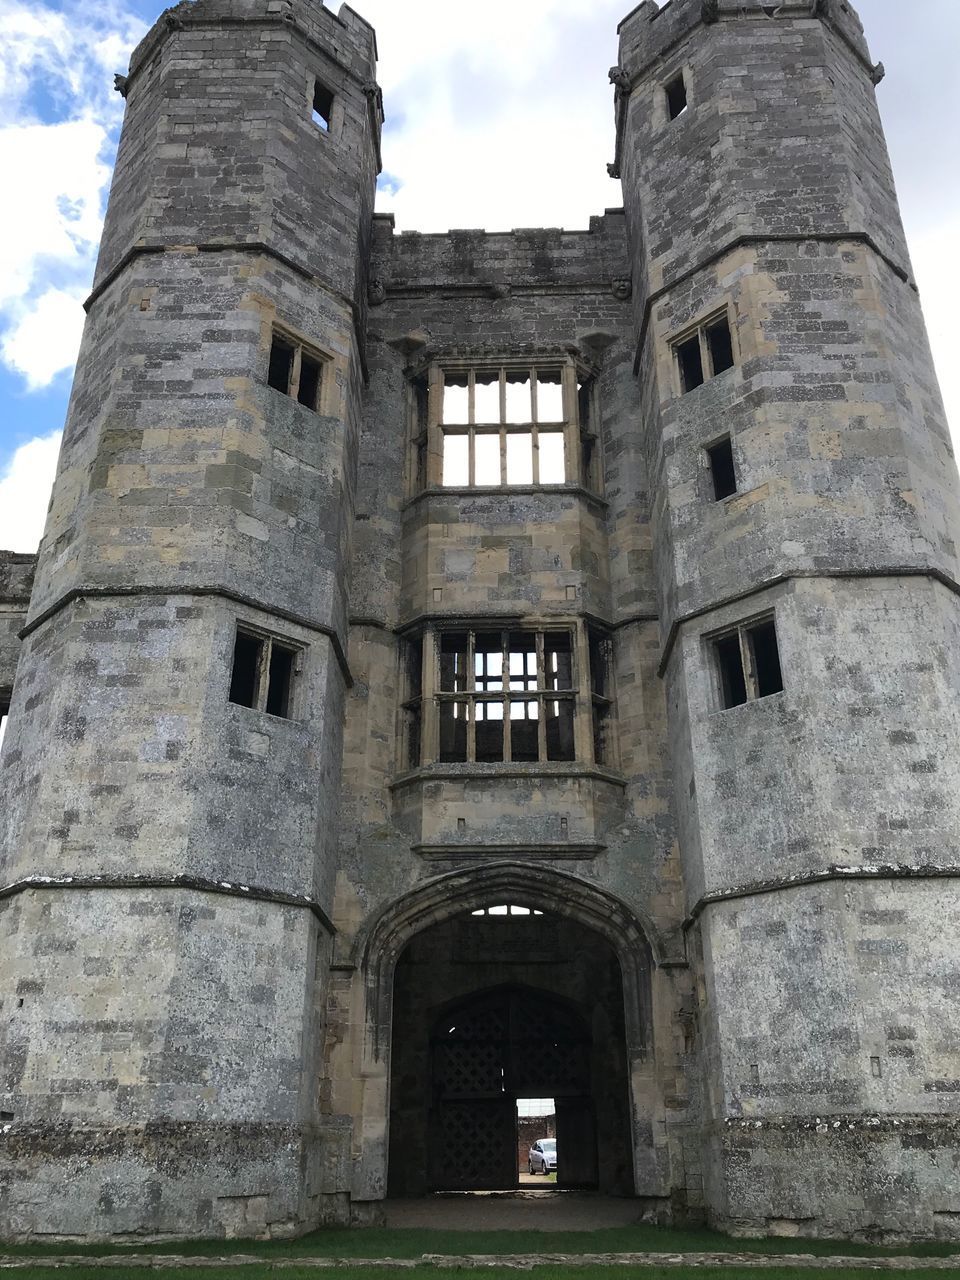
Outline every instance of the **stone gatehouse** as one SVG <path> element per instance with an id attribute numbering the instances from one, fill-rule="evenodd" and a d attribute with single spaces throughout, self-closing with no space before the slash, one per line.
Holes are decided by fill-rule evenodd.
<path id="1" fill-rule="evenodd" d="M 373 29 L 346 5 L 335 15 L 316 0 L 185 0 L 160 18 L 119 78 L 126 118 L 51 509 L 39 557 L 0 557 L 0 697 L 7 720 L 0 764 L 0 1236 L 289 1235 L 322 1223 L 376 1221 L 386 1196 L 515 1186 L 518 1097 L 554 1099 L 562 1184 L 629 1196 L 659 1221 L 708 1220 L 732 1231 L 958 1237 L 960 1218 L 960 804 L 958 484 L 875 101 L 880 72 L 846 0 L 646 0 L 623 20 L 614 72 L 615 164 L 625 202 L 578 231 L 402 233 L 373 209 L 383 115 Z"/>

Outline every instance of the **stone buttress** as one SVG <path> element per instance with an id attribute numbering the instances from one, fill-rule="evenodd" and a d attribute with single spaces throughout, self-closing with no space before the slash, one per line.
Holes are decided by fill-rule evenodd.
<path id="1" fill-rule="evenodd" d="M 873 89 L 881 77 L 850 4 L 674 1 L 663 8 L 643 3 L 621 25 L 617 168 L 623 180 L 636 287 L 637 357 L 651 485 L 663 656 L 687 905 L 687 947 L 698 974 L 706 1203 L 712 1221 L 732 1229 L 827 1235 L 877 1230 L 956 1238 L 960 1144 L 957 959 L 960 738 L 958 727 L 957 471 L 928 349 Z M 784 690 L 739 701 L 720 680 L 725 640 L 742 641 L 748 686 L 763 686 L 756 645 L 774 624 Z M 719 499 L 709 452 L 719 444 L 732 453 L 736 488 Z M 684 343 L 700 336 L 704 365 L 684 368 Z M 730 349 L 709 347 L 716 322 L 730 327 Z"/>
<path id="2" fill-rule="evenodd" d="M 317 1137 L 316 1081 L 336 839 L 346 665 L 344 568 L 353 508 L 366 284 L 364 266 L 378 165 L 381 116 L 373 30 L 345 5 L 337 16 L 315 0 L 198 0 L 167 10 L 133 54 L 128 77 L 117 77 L 127 108 L 107 220 L 23 645 L 3 761 L 0 964 L 4 977 L 3 1108 L 16 1123 L 0 1129 L 0 1235 L 282 1234 L 316 1222 L 322 1146 Z M 228 700 L 237 627 L 294 655 L 296 717 L 271 716 Z M 319 371 L 309 407 L 267 384 L 276 335 Z"/>

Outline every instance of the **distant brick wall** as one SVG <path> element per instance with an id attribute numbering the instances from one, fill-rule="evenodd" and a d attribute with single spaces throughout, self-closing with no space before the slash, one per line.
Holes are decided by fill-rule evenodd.
<path id="1" fill-rule="evenodd" d="M 529 1149 L 533 1143 L 543 1138 L 556 1136 L 556 1119 L 555 1115 L 518 1119 L 517 1133 L 518 1137 L 518 1167 L 522 1173 L 527 1170 Z"/>

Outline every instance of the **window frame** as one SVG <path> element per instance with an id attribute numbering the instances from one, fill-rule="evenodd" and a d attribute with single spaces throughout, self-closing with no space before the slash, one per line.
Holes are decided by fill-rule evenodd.
<path id="1" fill-rule="evenodd" d="M 616 702 L 614 684 L 613 633 L 579 619 L 561 618 L 522 623 L 514 619 L 488 619 L 436 621 L 403 637 L 401 648 L 400 751 L 399 767 L 402 772 L 430 766 L 471 766 L 506 769 L 522 767 L 559 769 L 588 765 L 617 768 Z M 513 760 L 511 703 L 535 703 L 540 707 L 552 701 L 570 703 L 572 727 L 572 757 L 551 760 L 547 735 L 547 714 L 537 711 L 537 760 Z M 496 703 L 503 705 L 503 736 L 500 760 L 477 760 L 476 705 Z M 467 688 L 441 689 L 441 665 L 445 635 L 465 635 Z M 441 747 L 442 707 L 457 703 L 465 709 L 465 747 L 463 759 L 443 759 Z M 549 688 L 546 665 L 547 637 L 561 634 L 569 635 L 570 688 Z M 477 649 L 476 636 L 500 636 L 501 672 L 499 683 L 508 687 L 492 690 L 483 687 L 497 676 L 476 675 L 476 652 L 497 652 L 496 648 Z M 519 635 L 533 636 L 536 659 L 536 675 L 508 673 L 511 639 Z M 607 646 L 607 693 L 594 695 L 591 665 L 591 643 L 596 636 Z M 598 704 L 606 714 L 608 748 L 600 761 L 595 750 L 595 717 Z M 523 680 L 527 688 L 510 689 L 509 684 Z M 411 676 L 417 651 L 420 659 L 414 680 Z"/>
<path id="2" fill-rule="evenodd" d="M 313 344 L 306 341 L 287 327 L 274 322 L 270 327 L 265 384 L 270 389 L 286 397 L 310 412 L 323 415 L 329 380 L 328 370 L 334 365 L 332 357 Z M 292 349 L 292 355 L 286 391 L 275 385 L 271 380 L 271 367 L 274 348 L 278 342 Z M 318 366 L 318 379 L 313 405 L 299 399 L 304 356 Z"/>
<path id="3" fill-rule="evenodd" d="M 227 695 L 227 701 L 229 705 L 255 711 L 279 720 L 292 721 L 298 719 L 299 705 L 299 693 L 298 688 L 303 671 L 304 645 L 261 629 L 242 620 L 237 620 L 235 627 Z M 255 668 L 253 699 L 252 703 L 236 701 L 231 696 L 236 666 L 236 654 L 237 638 L 242 635 L 260 645 Z M 285 710 L 283 714 L 268 710 L 270 697 L 271 669 L 274 648 L 289 654 L 291 658 Z"/>
<path id="4" fill-rule="evenodd" d="M 408 419 L 409 425 L 408 494 L 412 497 L 426 491 L 490 493 L 581 488 L 601 497 L 602 473 L 599 422 L 596 399 L 596 369 L 569 354 L 543 353 L 538 355 L 436 361 L 408 378 Z M 508 422 L 505 387 L 513 375 L 526 373 L 531 381 L 531 419 L 523 422 Z M 496 375 L 500 386 L 499 422 L 477 421 L 475 389 L 480 375 Z M 500 477 L 496 484 L 477 483 L 477 438 L 486 436 L 499 439 Z M 467 438 L 467 483 L 444 484 L 445 440 L 449 437 Z M 559 375 L 562 400 L 562 419 L 540 418 L 537 401 L 537 375 Z M 540 435 L 561 436 L 564 477 L 563 481 L 541 481 Z M 529 435 L 531 443 L 531 479 L 517 482 L 509 480 L 508 437 Z M 453 379 L 466 379 L 468 402 L 467 423 L 444 423 L 444 387 Z"/>
<path id="5" fill-rule="evenodd" d="M 786 691 L 781 654 L 779 629 L 776 622 L 776 610 L 768 610 L 703 637 L 708 646 L 716 709 L 722 712 L 728 711 L 776 696 Z M 766 693 L 760 692 L 753 634 L 768 625 L 772 627 L 776 648 L 781 687 Z M 734 638 L 737 639 L 745 696 L 742 702 L 727 702 L 724 687 L 724 674 L 718 647 Z"/>
<path id="6" fill-rule="evenodd" d="M 740 366 L 741 359 L 731 307 L 729 302 L 713 310 L 669 339 L 669 343 L 675 393 L 680 397 L 690 394 L 722 374 Z M 721 320 L 725 322 L 729 334 L 732 363 L 724 369 L 717 371 L 714 366 L 712 350 L 707 335 Z M 680 350 L 695 338 L 698 340 L 702 375 L 702 381 L 694 386 L 686 388 Z"/>
<path id="7" fill-rule="evenodd" d="M 2 752 L 4 743 L 10 726 L 10 710 L 12 699 L 12 688 L 0 686 L 0 752 Z"/>

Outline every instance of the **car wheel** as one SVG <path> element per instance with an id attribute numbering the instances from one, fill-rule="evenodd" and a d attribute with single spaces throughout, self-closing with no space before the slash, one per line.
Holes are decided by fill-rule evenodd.
<path id="1" fill-rule="evenodd" d="M 534 1173 L 534 1171 L 532 1162 L 528 1160 L 528 1173 L 531 1177 Z"/>

